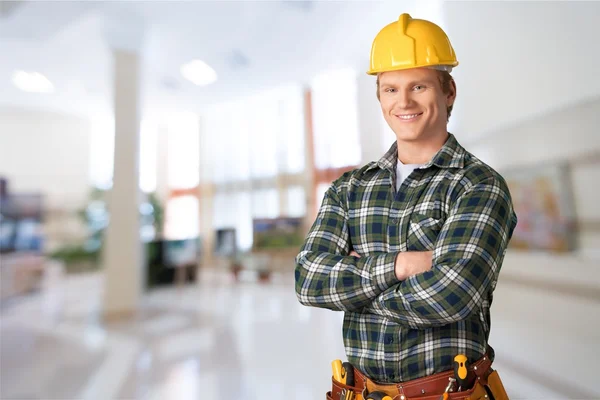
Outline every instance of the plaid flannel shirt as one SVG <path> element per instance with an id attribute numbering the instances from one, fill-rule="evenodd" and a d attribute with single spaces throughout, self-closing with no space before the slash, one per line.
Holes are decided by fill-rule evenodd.
<path id="1" fill-rule="evenodd" d="M 372 379 L 383 383 L 402 382 L 452 369 L 454 356 L 460 353 L 474 361 L 485 355 L 490 331 L 490 307 L 505 251 L 517 221 L 508 189 L 504 180 L 497 172 L 468 152 L 450 134 L 445 144 L 425 166 L 411 173 L 396 193 L 395 188 L 397 156 L 397 143 L 378 161 L 346 173 L 332 184 L 326 193 L 316 219 L 296 259 L 295 279 L 297 297 L 302 304 L 344 312 L 343 337 L 348 361 Z M 432 270 L 400 281 L 396 278 L 394 268 L 398 252 L 433 250 Z M 362 257 L 348 256 L 353 249 Z"/>

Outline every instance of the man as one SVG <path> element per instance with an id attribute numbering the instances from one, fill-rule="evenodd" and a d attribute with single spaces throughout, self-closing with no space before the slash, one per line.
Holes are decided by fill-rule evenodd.
<path id="1" fill-rule="evenodd" d="M 497 172 L 465 150 L 446 129 L 456 96 L 456 84 L 449 73 L 458 63 L 453 49 L 444 31 L 433 23 L 403 14 L 398 21 L 385 26 L 373 41 L 369 74 L 377 76 L 377 94 L 384 117 L 396 136 L 396 142 L 380 160 L 344 174 L 327 191 L 317 217 L 296 260 L 295 280 L 297 297 L 302 304 L 345 312 L 343 338 L 348 360 L 354 368 L 354 382 L 334 382 L 333 391 L 326 396 L 337 399 L 349 392 L 360 398 L 409 398 L 438 399 L 448 391 L 451 399 L 482 398 L 491 392 L 496 399 L 507 398 L 498 376 L 490 367 L 494 354 L 488 343 L 492 298 L 506 249 L 517 221 L 506 182 Z M 468 377 L 464 377 L 461 355 L 468 360 Z"/>

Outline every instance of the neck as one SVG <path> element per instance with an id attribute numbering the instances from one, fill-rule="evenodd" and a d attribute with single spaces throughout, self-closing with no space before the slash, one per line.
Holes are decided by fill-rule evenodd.
<path id="1" fill-rule="evenodd" d="M 426 164 L 443 146 L 449 137 L 447 132 L 442 135 L 437 135 L 433 138 L 428 138 L 424 141 L 405 141 L 397 140 L 398 158 L 403 164 Z"/>

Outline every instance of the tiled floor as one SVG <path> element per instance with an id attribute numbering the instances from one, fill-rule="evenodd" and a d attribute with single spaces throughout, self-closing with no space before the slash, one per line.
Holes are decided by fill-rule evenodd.
<path id="1" fill-rule="evenodd" d="M 42 292 L 4 303 L 0 309 L 0 335 L 1 349 L 0 400 L 22 399 L 146 399 L 150 400 L 225 399 L 247 400 L 274 399 L 322 400 L 330 384 L 330 361 L 336 358 L 344 358 L 341 336 L 342 313 L 299 306 L 294 293 L 292 274 L 277 277 L 272 283 L 264 284 L 247 282 L 233 283 L 230 276 L 209 270 L 202 273 L 199 283 L 181 288 L 158 289 L 144 296 L 138 316 L 131 320 L 104 323 L 99 319 L 102 294 L 102 274 L 65 277 L 51 275 Z M 581 330 L 575 343 L 559 329 L 562 324 L 576 321 L 598 309 L 595 302 L 583 303 L 571 311 L 559 296 L 538 306 L 534 304 L 539 293 L 499 284 L 493 310 L 492 343 L 500 356 L 496 363 L 512 399 L 561 399 L 574 392 L 573 398 L 596 398 L 593 384 L 579 385 L 575 376 L 568 385 L 528 366 L 535 361 L 528 351 L 542 355 L 569 341 L 573 349 L 582 342 L 592 357 L 597 351 L 593 332 Z M 548 313 L 548 306 L 561 316 L 552 329 L 535 307 Z M 511 354 L 509 349 L 519 349 L 519 354 Z"/>
<path id="2" fill-rule="evenodd" d="M 232 284 L 230 276 L 205 272 L 199 285 L 156 290 L 144 297 L 140 315 L 133 320 L 101 324 L 98 318 L 102 293 L 102 276 L 98 275 L 72 277 L 49 286 L 41 293 L 3 304 L 1 320 L 1 374 L 0 399 L 7 399 L 245 399 L 250 400 L 266 398 L 321 399 L 330 381 L 330 360 L 344 357 L 340 339 L 342 314 L 303 307 L 298 304 L 292 286 L 293 276 L 279 277 L 271 284 L 245 283 Z"/>

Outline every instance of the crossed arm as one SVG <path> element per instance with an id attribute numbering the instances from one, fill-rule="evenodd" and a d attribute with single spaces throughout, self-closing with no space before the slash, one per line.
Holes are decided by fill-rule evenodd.
<path id="1" fill-rule="evenodd" d="M 296 258 L 296 293 L 301 304 L 344 311 L 366 311 L 384 316 L 400 324 L 415 328 L 445 325 L 465 318 L 478 309 L 494 288 L 505 251 L 516 222 L 507 189 L 493 177 L 467 188 L 452 207 L 437 239 L 433 252 L 401 252 L 361 255 L 351 253 L 347 222 L 340 198 L 333 187 L 326 193 L 322 207 L 302 249 Z"/>

